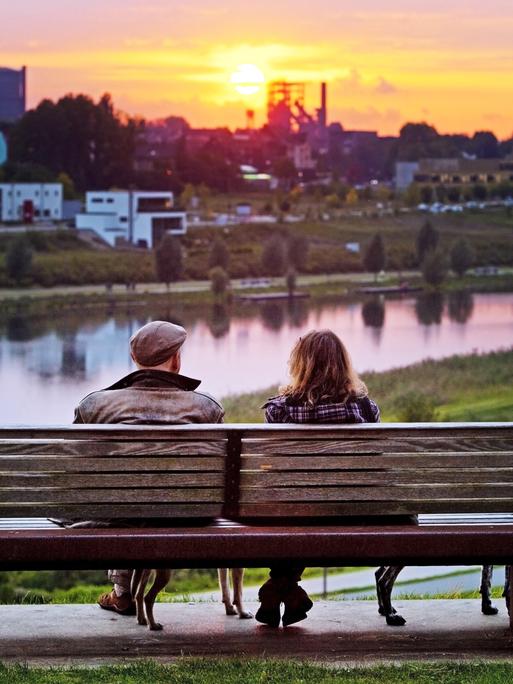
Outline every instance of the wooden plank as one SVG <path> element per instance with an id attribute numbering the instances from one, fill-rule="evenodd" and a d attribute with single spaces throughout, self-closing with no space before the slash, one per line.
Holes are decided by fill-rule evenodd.
<path id="1" fill-rule="evenodd" d="M 240 505 L 238 518 L 277 518 L 281 517 L 294 518 L 308 517 L 315 518 L 347 516 L 374 516 L 447 513 L 491 513 L 510 512 L 513 508 L 511 499 L 500 500 L 435 501 L 421 501 L 399 502 L 395 501 L 381 502 L 317 503 L 244 503 Z M 289 519 L 289 524 L 294 524 Z"/>
<path id="2" fill-rule="evenodd" d="M 175 443 L 161 440 L 148 440 L 143 442 L 139 440 L 130 440 L 122 442 L 114 441 L 67 439 L 59 440 L 37 439 L 18 439 L 16 440 L 0 440 L 0 455 L 23 455 L 82 456 L 95 457 L 122 456 L 169 455 L 186 457 L 191 456 L 223 456 L 226 452 L 226 440 L 180 440 Z"/>
<path id="3" fill-rule="evenodd" d="M 80 474 L 66 475 L 50 473 L 5 475 L 0 474 L 0 501 L 3 494 L 2 488 L 15 488 L 20 489 L 40 487 L 56 487 L 68 489 L 98 488 L 117 489 L 137 489 L 145 487 L 224 487 L 224 476 L 223 472 L 213 473 L 157 473 L 153 474 L 145 473 L 129 473 L 121 471 L 115 476 L 108 474 Z"/>
<path id="4" fill-rule="evenodd" d="M 513 449 L 513 440 L 499 437 L 474 437 L 464 438 L 452 435 L 447 435 L 443 437 L 431 437 L 409 438 L 401 436 L 385 439 L 347 439 L 341 440 L 338 435 L 336 439 L 318 440 L 278 439 L 242 440 L 242 454 L 278 455 L 293 454 L 301 455 L 328 454 L 348 455 L 358 453 L 370 455 L 374 454 L 393 453 L 456 452 L 462 451 L 467 452 L 506 451 L 510 453 Z"/>
<path id="5" fill-rule="evenodd" d="M 195 439 L 205 441 L 226 439 L 227 433 L 225 424 L 195 424 L 173 425 L 152 424 L 138 425 L 112 424 L 68 424 L 57 426 L 28 426 L 0 427 L 0 440 L 5 439 L 66 439 L 79 440 L 83 439 L 96 440 L 137 440 L 144 441 L 149 440 L 174 441 Z"/>
<path id="6" fill-rule="evenodd" d="M 449 452 L 432 454 L 428 453 L 381 454 L 371 455 L 360 454 L 350 455 L 312 455 L 308 456 L 250 455 L 242 457 L 242 470 L 268 470 L 277 471 L 304 470 L 308 471 L 321 470 L 353 470 L 398 468 L 405 469 L 411 468 L 417 470 L 421 468 L 474 468 L 478 467 L 497 468 L 513 466 L 513 451 L 508 452 Z"/>
<path id="7" fill-rule="evenodd" d="M 340 501 L 387 501 L 391 500 L 402 501 L 412 500 L 421 501 L 472 499 L 510 499 L 513 511 L 513 485 L 457 485 L 451 484 L 446 486 L 441 485 L 427 486 L 421 485 L 417 486 L 405 485 L 381 487 L 366 486 L 310 487 L 282 488 L 275 487 L 263 489 L 257 488 L 241 488 L 241 502 L 246 502 L 315 501 L 321 502 Z"/>
<path id="8" fill-rule="evenodd" d="M 200 457 L 182 455 L 176 458 L 164 456 L 157 458 L 144 456 L 140 457 L 114 457 L 106 456 L 99 458 L 56 456 L 0 456 L 0 473 L 25 472 L 29 473 L 46 472 L 90 473 L 109 472 L 113 473 L 151 471 L 162 472 L 187 471 L 222 472 L 224 468 L 224 456 Z"/>
<path id="9" fill-rule="evenodd" d="M 223 502 L 223 488 L 186 488 L 160 489 L 154 488 L 126 489 L 84 489 L 80 490 L 50 489 L 39 488 L 35 489 L 23 488 L 25 489 L 0 489 L 0 517 L 4 512 L 4 506 L 19 503 L 98 503 L 115 505 L 125 503 L 156 503 L 179 502 L 187 503 L 206 502 Z"/>
<path id="10" fill-rule="evenodd" d="M 398 470 L 386 471 L 379 470 L 369 471 L 357 470 L 345 471 L 281 472 L 269 471 L 243 472 L 241 478 L 241 485 L 245 488 L 273 488 L 304 486 L 367 485 L 380 486 L 406 484 L 498 484 L 513 483 L 513 468 L 476 469 L 470 470 L 460 469 L 426 469 L 402 471 Z M 0 487 L 3 481 L 0 476 Z"/>
<path id="11" fill-rule="evenodd" d="M 147 503 L 118 505 L 114 507 L 110 504 L 105 505 L 101 504 L 82 505 L 78 504 L 43 504 L 18 503 L 8 507 L 0 506 L 0 515 L 4 517 L 35 516 L 41 516 L 79 520 L 92 520 L 127 519 L 139 519 L 143 522 L 149 518 L 168 518 L 172 520 L 178 518 L 208 518 L 221 516 L 222 506 L 218 503 L 208 503 L 186 504 L 182 503 L 170 504 L 163 504 Z"/>

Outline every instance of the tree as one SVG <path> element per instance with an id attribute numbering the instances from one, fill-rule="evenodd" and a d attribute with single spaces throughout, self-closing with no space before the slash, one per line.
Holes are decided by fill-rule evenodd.
<path id="1" fill-rule="evenodd" d="M 169 233 L 165 233 L 161 241 L 155 251 L 155 262 L 157 277 L 160 282 L 164 282 L 169 289 L 169 282 L 177 281 L 181 276 L 183 272 L 183 262 L 182 247 L 179 239 L 173 236 Z"/>
<path id="2" fill-rule="evenodd" d="M 309 240 L 303 235 L 297 234 L 295 235 L 291 235 L 288 240 L 288 258 L 289 262 L 294 269 L 300 272 L 304 270 L 307 261 L 309 248 Z"/>
<path id="3" fill-rule="evenodd" d="M 23 234 L 10 242 L 5 258 L 7 275 L 18 284 L 30 273 L 33 253 L 28 240 Z"/>
<path id="4" fill-rule="evenodd" d="M 274 276 L 281 276 L 284 274 L 287 264 L 287 252 L 285 242 L 281 236 L 275 235 L 268 240 L 264 245 L 261 260 L 264 273 Z"/>
<path id="5" fill-rule="evenodd" d="M 225 295 L 228 289 L 230 282 L 229 276 L 225 270 L 220 266 L 216 266 L 209 271 L 209 275 L 211 283 L 211 290 L 212 294 L 216 297 L 221 297 Z"/>
<path id="6" fill-rule="evenodd" d="M 63 188 L 63 200 L 72 200 L 77 199 L 77 194 L 74 183 L 68 174 L 62 171 L 57 178 L 57 182 L 62 184 Z"/>
<path id="7" fill-rule="evenodd" d="M 450 257 L 451 269 L 461 278 L 470 267 L 472 265 L 474 257 L 474 253 L 468 242 L 465 240 L 461 239 L 454 244 L 450 253 Z"/>
<path id="8" fill-rule="evenodd" d="M 423 277 L 426 283 L 436 288 L 446 279 L 448 269 L 445 254 L 441 252 L 441 250 L 430 249 L 425 255 L 422 265 L 422 271 Z"/>
<path id="9" fill-rule="evenodd" d="M 210 268 L 219 267 L 226 271 L 228 267 L 230 256 L 226 244 L 222 238 L 217 237 L 214 241 L 212 245 L 211 251 L 209 257 L 209 264 Z"/>
<path id="10" fill-rule="evenodd" d="M 438 231 L 434 228 L 429 220 L 427 220 L 420 229 L 416 242 L 417 254 L 419 264 L 423 264 L 422 263 L 426 254 L 429 250 L 435 250 L 438 244 L 439 235 Z"/>
<path id="11" fill-rule="evenodd" d="M 384 269 L 386 261 L 385 249 L 382 237 L 378 234 L 376 234 L 368 245 L 363 258 L 363 262 L 366 270 L 374 273 L 376 281 L 378 273 Z"/>
<path id="12" fill-rule="evenodd" d="M 27 164 L 40 165 L 50 170 L 54 177 L 63 171 L 72 179 L 80 191 L 128 185 L 132 182 L 136 136 L 141 124 L 115 111 L 110 95 L 106 94 L 96 103 L 87 95 L 67 95 L 55 102 L 45 99 L 34 109 L 27 112 L 13 127 L 9 136 L 11 161 L 16 164 Z"/>

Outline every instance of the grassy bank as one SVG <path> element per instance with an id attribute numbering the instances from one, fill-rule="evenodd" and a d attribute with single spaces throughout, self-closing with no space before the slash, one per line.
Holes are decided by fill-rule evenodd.
<path id="1" fill-rule="evenodd" d="M 488 421 L 513 420 L 513 349 L 482 355 L 454 356 L 438 361 L 429 360 L 402 368 L 380 373 L 368 373 L 363 376 L 371 395 L 379 404 L 384 422 L 433 420 L 442 421 Z M 277 393 L 277 387 L 272 387 L 258 392 L 225 397 L 223 401 L 226 411 L 226 420 L 230 422 L 262 422 L 264 413 L 259 407 L 271 396 Z"/>
<path id="2" fill-rule="evenodd" d="M 387 258 L 387 270 L 394 271 L 417 268 L 416 237 L 427 216 L 414 212 L 383 216 L 370 214 L 357 216 L 334 212 L 325 220 L 306 219 L 293 224 L 244 224 L 235 226 L 199 228 L 192 226 L 181 240 L 184 250 L 184 278 L 190 281 L 208 278 L 210 253 L 214 240 L 222 236 L 229 254 L 228 273 L 233 279 L 269 275 L 269 270 L 262 262 L 263 244 L 277 234 L 284 236 L 302 235 L 308 240 L 309 248 L 301 271 L 306 274 L 339 273 L 359 273 L 363 271 L 362 255 L 373 236 L 378 232 L 384 241 Z M 23 284 L 44 286 L 117 283 L 135 282 L 140 283 L 155 282 L 154 252 L 147 250 L 96 249 L 72 230 L 61 229 L 51 233 L 35 232 L 26 233 L 33 252 L 32 267 Z M 441 249 L 447 254 L 456 241 L 466 239 L 475 253 L 475 265 L 513 266 L 513 217 L 505 211 L 487 212 L 442 215 L 428 218 L 439 232 Z M 5 255 L 14 236 L 4 232 L 0 237 L 0 287 L 11 287 L 15 284 L 7 277 Z M 348 252 L 346 243 L 359 243 L 360 253 Z"/>
<path id="3" fill-rule="evenodd" d="M 400 684 L 409 682 L 447 684 L 509 684 L 513 676 L 513 664 L 488 662 L 474 663 L 412 663 L 399 666 L 384 666 L 368 668 L 339 668 L 289 661 L 246 659 L 196 659 L 182 658 L 171 664 L 163 665 L 148 661 L 125 665 L 119 665 L 88 668 L 81 667 L 59 668 L 34 668 L 23 665 L 5 666 L 0 665 L 0 684 L 62 684 L 114 682 L 118 684 L 144 684 L 151 683 L 182 684 L 241 684 L 346 684 Z"/>

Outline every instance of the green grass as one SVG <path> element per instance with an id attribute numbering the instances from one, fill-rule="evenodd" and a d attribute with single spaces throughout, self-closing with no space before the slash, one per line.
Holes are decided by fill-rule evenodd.
<path id="1" fill-rule="evenodd" d="M 368 668 L 337 668 L 299 662 L 249 659 L 181 659 L 172 664 L 161 665 L 149 660 L 127 665 L 119 665 L 90 668 L 71 667 L 67 668 L 34 668 L 22 665 L 0 666 L 0 684 L 100 684 L 104 683 L 129 684 L 211 684 L 289 684 L 400 684 L 408 682 L 446 684 L 509 684 L 513 677 L 513 663 L 482 662 L 461 664 L 453 663 L 411 663 L 398 666 L 384 666 Z"/>

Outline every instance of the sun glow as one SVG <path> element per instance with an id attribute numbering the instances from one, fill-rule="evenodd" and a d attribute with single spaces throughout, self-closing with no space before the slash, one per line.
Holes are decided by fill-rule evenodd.
<path id="1" fill-rule="evenodd" d="M 240 64 L 237 68 L 231 75 L 230 80 L 239 94 L 245 96 L 256 95 L 260 90 L 262 85 L 265 81 L 264 73 L 255 65 L 251 64 Z"/>

